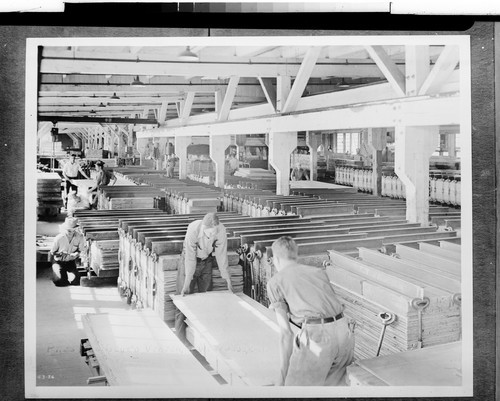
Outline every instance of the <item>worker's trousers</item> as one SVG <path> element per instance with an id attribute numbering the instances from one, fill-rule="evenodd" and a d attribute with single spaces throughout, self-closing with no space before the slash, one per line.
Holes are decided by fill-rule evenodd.
<path id="1" fill-rule="evenodd" d="M 52 280 L 55 285 L 58 286 L 79 285 L 80 281 L 80 275 L 77 269 L 76 263 L 75 259 L 70 261 L 56 261 L 52 264 L 53 276 Z M 70 282 L 68 279 L 68 272 L 72 273 L 76 277 Z"/>
<path id="2" fill-rule="evenodd" d="M 189 294 L 197 292 L 201 293 L 203 292 L 210 291 L 212 286 L 212 274 L 213 264 L 215 260 L 214 256 L 210 256 L 204 260 L 197 259 L 196 269 L 190 284 Z M 186 341 L 186 331 L 185 316 L 176 308 L 175 319 L 175 327 L 177 336 L 183 341 Z M 177 289 L 177 293 L 180 294 L 185 275 L 184 264 L 182 263 L 178 272 Z M 184 259 L 184 252 L 180 257 Z"/>
<path id="3" fill-rule="evenodd" d="M 353 326 L 345 317 L 335 322 L 319 324 L 304 324 L 301 330 L 294 338 L 292 354 L 290 358 L 288 371 L 285 380 L 285 386 L 333 386 L 346 385 L 345 379 L 346 367 L 354 361 L 354 334 Z"/>

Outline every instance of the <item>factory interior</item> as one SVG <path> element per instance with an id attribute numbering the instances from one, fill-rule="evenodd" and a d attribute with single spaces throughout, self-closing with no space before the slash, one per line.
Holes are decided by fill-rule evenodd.
<path id="1" fill-rule="evenodd" d="M 280 272 L 273 257 L 273 242 L 284 236 L 293 238 L 298 248 L 298 263 L 324 271 L 354 335 L 354 357 L 345 369 L 341 387 L 322 386 L 320 395 L 384 394 L 395 386 L 412 388 L 413 394 L 461 395 L 472 386 L 472 357 L 471 102 L 469 44 L 462 36 L 375 36 L 343 37 L 173 38 L 91 39 L 40 39 L 28 49 L 37 66 L 30 71 L 32 96 L 27 98 L 27 111 L 34 111 L 29 127 L 37 131 L 30 192 L 36 204 L 36 309 L 34 316 L 36 355 L 29 359 L 39 391 L 61 391 L 68 386 L 96 390 L 147 388 L 154 394 L 213 394 L 236 394 L 240 391 L 279 391 L 280 333 L 268 282 Z M 180 294 L 177 280 L 183 271 L 188 226 L 214 213 L 226 231 L 228 285 L 224 270 L 214 264 L 208 292 Z M 71 285 L 54 286 L 54 252 L 65 227 L 73 223 L 84 244 L 76 261 L 77 272 L 67 272 Z M 179 338 L 175 315 L 180 311 L 185 319 L 185 342 Z M 290 321 L 292 333 L 299 338 L 304 329 Z M 166 388 L 183 389 L 184 393 L 161 393 Z M 77 176 L 68 176 L 72 163 Z"/>

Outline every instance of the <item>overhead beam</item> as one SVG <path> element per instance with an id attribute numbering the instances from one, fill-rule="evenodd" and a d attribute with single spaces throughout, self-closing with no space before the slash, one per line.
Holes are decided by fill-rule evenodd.
<path id="1" fill-rule="evenodd" d="M 236 93 L 236 89 L 238 85 L 239 81 L 239 76 L 231 76 L 225 94 L 222 104 L 218 113 L 218 120 L 223 121 L 227 120 L 232 103 Z"/>
<path id="2" fill-rule="evenodd" d="M 168 105 L 168 101 L 167 100 L 163 100 L 161 105 L 158 117 L 158 122 L 161 124 L 165 122 L 167 118 Z"/>
<path id="3" fill-rule="evenodd" d="M 40 116 L 40 114 L 37 118 L 38 121 L 63 122 L 74 122 L 81 123 L 98 124 L 102 123 L 123 124 L 135 124 L 154 125 L 158 125 L 158 121 L 154 119 L 136 118 L 100 117 L 96 117 L 80 116 L 76 117 L 59 115 L 48 115 Z"/>
<path id="4" fill-rule="evenodd" d="M 191 112 L 195 96 L 195 92 L 189 92 L 187 95 L 182 107 L 180 118 L 184 120 L 188 118 Z"/>
<path id="5" fill-rule="evenodd" d="M 192 63 L 168 62 L 143 62 L 125 61 L 121 62 L 111 61 L 59 59 L 42 59 L 40 66 L 40 73 L 67 74 L 103 74 L 137 75 L 196 76 L 218 77 L 225 76 L 257 77 L 296 76 L 301 65 L 291 64 L 274 64 L 242 63 L 233 64 L 227 63 L 208 63 L 200 62 Z M 367 77 L 380 76 L 380 72 L 375 71 L 373 65 L 335 65 L 334 64 L 316 64 L 310 76 L 319 78 L 327 76 L 352 76 Z"/>
<path id="6" fill-rule="evenodd" d="M 405 87 L 405 76 L 398 67 L 388 55 L 385 51 L 382 46 L 366 46 L 366 49 L 374 62 L 375 62 L 389 82 L 393 85 L 395 91 L 401 96 L 405 96 L 406 92 Z"/>
<path id="7" fill-rule="evenodd" d="M 460 124 L 460 96 L 423 97 L 403 98 L 390 101 L 362 104 L 341 108 L 284 115 L 266 116 L 249 120 L 245 119 L 236 121 L 217 122 L 208 124 L 193 125 L 182 127 L 153 129 L 143 133 L 143 137 L 158 136 L 200 136 L 237 134 L 251 134 L 275 132 L 346 129 L 358 129 L 374 127 L 393 127 L 397 125 L 408 126 L 449 125 Z"/>
<path id="8" fill-rule="evenodd" d="M 420 88 L 419 95 L 422 95 L 439 92 L 440 88 L 450 77 L 454 71 L 459 61 L 460 56 L 459 51 L 459 46 L 447 45 L 443 50 L 426 79 Z"/>
<path id="9" fill-rule="evenodd" d="M 276 109 L 276 89 L 274 85 L 273 86 L 273 81 L 276 81 L 272 78 L 264 78 L 258 77 L 259 83 L 260 83 L 265 96 L 268 103 L 272 106 L 275 111 Z"/>
<path id="10" fill-rule="evenodd" d="M 313 70 L 322 48 L 323 47 L 311 47 L 307 52 L 304 58 L 302 63 L 283 108 L 281 111 L 283 113 L 287 113 L 293 111 L 302 95 Z"/>

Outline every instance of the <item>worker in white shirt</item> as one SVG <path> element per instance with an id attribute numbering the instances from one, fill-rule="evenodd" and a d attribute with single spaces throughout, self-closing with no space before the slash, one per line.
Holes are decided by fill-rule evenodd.
<path id="1" fill-rule="evenodd" d="M 203 219 L 194 221 L 189 224 L 185 238 L 177 278 L 177 293 L 183 296 L 189 294 L 196 292 L 205 292 L 211 290 L 212 280 L 212 270 L 214 266 L 218 267 L 220 271 L 221 277 L 225 279 L 227 283 L 228 290 L 232 292 L 231 278 L 228 270 L 227 241 L 226 229 L 223 224 L 219 222 L 218 216 L 214 213 L 207 213 Z M 184 315 L 177 310 L 175 320 L 175 324 L 177 335 L 183 340 L 185 340 L 185 330 Z"/>
<path id="2" fill-rule="evenodd" d="M 65 164 L 62 171 L 63 176 L 65 179 L 65 190 L 64 197 L 65 209 L 67 206 L 67 199 L 68 195 L 71 190 L 78 191 L 78 186 L 72 181 L 78 178 L 78 172 L 80 172 L 86 179 L 90 179 L 86 173 L 82 170 L 80 163 L 76 161 L 76 155 L 71 153 L 69 160 Z"/>

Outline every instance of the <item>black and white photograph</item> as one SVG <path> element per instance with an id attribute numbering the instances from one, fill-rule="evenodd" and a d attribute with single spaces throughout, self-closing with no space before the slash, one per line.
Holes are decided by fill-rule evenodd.
<path id="1" fill-rule="evenodd" d="M 28 37 L 26 42 L 25 249 L 25 344 L 25 393 L 28 398 L 353 397 L 464 397 L 473 395 L 473 329 L 471 43 L 469 35 L 415 35 L 101 37 Z"/>

